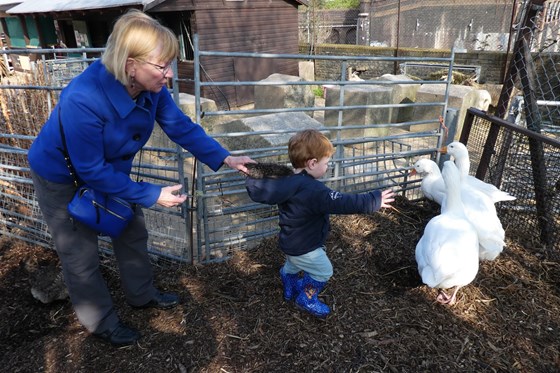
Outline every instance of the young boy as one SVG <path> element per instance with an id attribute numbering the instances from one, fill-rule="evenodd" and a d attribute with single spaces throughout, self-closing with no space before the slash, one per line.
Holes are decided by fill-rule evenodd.
<path id="1" fill-rule="evenodd" d="M 251 177 L 251 171 L 246 181 L 246 187 L 250 197 L 255 202 L 278 205 L 280 230 L 279 237 L 279 246 L 286 256 L 286 262 L 280 270 L 284 297 L 288 301 L 295 300 L 296 306 L 320 318 L 326 317 L 330 312 L 330 308 L 318 299 L 319 294 L 333 273 L 332 265 L 326 253 L 325 243 L 329 230 L 329 214 L 373 213 L 383 207 L 390 207 L 390 203 L 394 201 L 394 194 L 391 190 L 375 191 L 359 194 L 343 194 L 330 189 L 317 179 L 323 177 L 327 171 L 329 162 L 334 151 L 334 147 L 328 138 L 317 130 L 304 130 L 296 134 L 289 140 L 288 152 L 294 171 L 292 175 L 262 175 Z M 298 277 L 303 270 L 303 278 Z"/>

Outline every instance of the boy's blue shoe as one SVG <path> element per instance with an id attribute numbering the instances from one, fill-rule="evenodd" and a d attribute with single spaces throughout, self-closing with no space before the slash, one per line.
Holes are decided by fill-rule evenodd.
<path id="1" fill-rule="evenodd" d="M 280 276 L 282 281 L 283 287 L 283 296 L 286 301 L 290 301 L 300 293 L 301 287 L 301 280 L 298 273 L 294 274 L 289 274 L 284 271 L 284 266 L 280 270 Z"/>
<path id="2" fill-rule="evenodd" d="M 330 312 L 330 308 L 318 299 L 318 295 L 327 282 L 320 282 L 313 279 L 306 273 L 303 278 L 301 291 L 295 301 L 297 307 L 319 318 L 325 318 Z"/>

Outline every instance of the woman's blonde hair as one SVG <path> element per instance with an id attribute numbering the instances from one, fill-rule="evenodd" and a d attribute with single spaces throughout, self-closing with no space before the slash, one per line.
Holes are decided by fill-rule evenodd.
<path id="1" fill-rule="evenodd" d="M 135 9 L 131 9 L 121 16 L 115 24 L 112 32 L 107 40 L 106 49 L 101 58 L 102 62 L 105 66 L 122 84 L 127 85 L 131 82 L 126 70 L 126 63 L 128 58 L 132 58 L 145 61 L 156 48 L 161 47 L 160 57 L 161 61 L 171 61 L 178 56 L 179 49 L 178 40 L 174 33 L 168 28 L 162 25 L 156 20 L 139 10 Z"/>
<path id="2" fill-rule="evenodd" d="M 308 160 L 316 158 L 315 159 L 319 160 L 325 157 L 330 157 L 334 152 L 334 148 L 330 140 L 325 135 L 318 131 L 313 129 L 306 130 L 300 131 L 290 138 L 288 145 L 288 152 L 291 163 L 294 168 L 304 168 Z"/>

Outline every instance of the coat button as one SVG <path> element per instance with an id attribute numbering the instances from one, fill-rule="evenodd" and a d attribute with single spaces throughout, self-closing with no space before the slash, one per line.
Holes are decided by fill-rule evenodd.
<path id="1" fill-rule="evenodd" d="M 122 157 L 122 160 L 126 161 L 132 158 L 132 155 L 126 155 Z"/>
<path id="2" fill-rule="evenodd" d="M 133 136 L 133 140 L 135 141 L 139 141 L 141 138 L 140 134 L 134 134 Z"/>

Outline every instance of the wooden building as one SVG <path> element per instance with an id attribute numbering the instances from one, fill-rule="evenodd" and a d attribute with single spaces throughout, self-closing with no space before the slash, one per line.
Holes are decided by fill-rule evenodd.
<path id="1" fill-rule="evenodd" d="M 298 54 L 298 7 L 307 5 L 307 1 L 301 0 L 85 0 L 55 0 L 51 1 L 37 0 L 27 0 L 5 11 L 7 15 L 25 24 L 36 23 L 47 17 L 52 18 L 58 39 L 67 47 L 103 47 L 116 19 L 128 9 L 135 8 L 143 10 L 156 18 L 175 32 L 180 42 L 181 54 L 178 68 L 181 92 L 194 93 L 194 85 L 191 80 L 194 76 L 192 39 L 196 32 L 201 50 L 213 51 L 288 54 Z M 202 70 L 200 74 L 202 81 L 255 81 L 266 78 L 273 73 L 298 75 L 298 61 L 283 59 L 230 58 L 206 56 L 201 61 Z M 222 108 L 232 108 L 253 102 L 253 86 L 230 86 L 226 87 L 204 87 L 202 96 L 214 100 Z M 41 44 L 41 34 L 35 47 L 49 47 Z"/>

